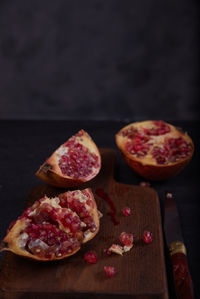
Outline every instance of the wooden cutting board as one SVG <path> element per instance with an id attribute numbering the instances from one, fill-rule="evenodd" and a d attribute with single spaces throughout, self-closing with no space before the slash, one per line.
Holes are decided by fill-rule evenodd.
<path id="1" fill-rule="evenodd" d="M 111 149 L 102 149 L 102 168 L 100 174 L 91 182 L 83 187 L 91 187 L 94 193 L 97 188 L 102 188 L 111 198 L 116 208 L 116 218 L 119 223 L 118 225 L 114 225 L 108 213 L 110 209 L 109 205 L 102 199 L 95 195 L 98 208 L 104 215 L 101 219 L 101 224 L 99 233 L 95 238 L 86 244 L 84 244 L 79 252 L 69 258 L 55 262 L 38 262 L 25 259 L 10 253 L 5 253 L 1 266 L 0 278 L 1 298 L 96 298 L 149 298 L 168 298 L 163 245 L 159 199 L 157 193 L 151 188 L 121 184 L 113 180 L 113 173 L 115 161 L 115 152 Z M 114 254 L 108 256 L 102 251 L 114 243 L 118 243 L 119 234 L 124 231 L 133 233 L 135 237 L 135 244 L 133 248 L 122 256 Z M 44 185 L 40 185 L 33 189 L 29 195 L 27 205 L 31 204 L 45 194 L 51 196 L 64 192 L 65 190 L 51 187 Z M 87 264 L 83 258 L 84 253 L 90 250 L 94 250 L 98 255 L 98 264 Z M 153 234 L 153 242 L 148 245 L 144 244 L 141 238 L 144 230 L 150 230 Z M 117 274 L 111 278 L 107 278 L 104 271 L 104 265 L 113 266 L 117 269 Z M 122 210 L 124 206 L 129 206 L 132 211 L 132 215 L 127 217 L 123 216 Z"/>

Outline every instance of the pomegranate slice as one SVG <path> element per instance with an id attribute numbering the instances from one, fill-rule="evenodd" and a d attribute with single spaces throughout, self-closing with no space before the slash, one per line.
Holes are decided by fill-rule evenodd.
<path id="1" fill-rule="evenodd" d="M 163 121 L 144 121 L 130 124 L 121 129 L 116 135 L 116 143 L 128 165 L 139 174 L 143 177 L 149 180 L 161 181 L 162 180 L 168 179 L 176 175 L 188 164 L 192 157 L 194 150 L 194 145 L 190 137 L 179 129 Z"/>
<path id="2" fill-rule="evenodd" d="M 36 173 L 38 177 L 50 185 L 61 187 L 72 187 L 77 186 L 92 179 L 99 173 L 101 166 L 101 157 L 99 151 L 97 147 L 89 135 L 84 130 L 80 130 L 80 131 L 59 147 L 46 161 L 39 169 Z"/>
<path id="3" fill-rule="evenodd" d="M 37 260 L 45 261 L 62 259 L 76 253 L 80 248 L 82 244 L 92 239 L 97 233 L 99 229 L 99 222 L 97 206 L 91 190 L 89 189 L 81 190 L 69 191 L 56 197 L 52 198 L 45 197 L 38 200 L 30 207 L 24 211 L 22 215 L 9 227 L 7 234 L 3 241 L 5 247 L 0 251 L 7 250 L 22 256 L 31 258 Z M 76 207 L 72 206 L 70 207 L 70 203 L 74 201 L 76 198 Z M 81 213 L 85 213 L 86 210 L 87 214 L 86 216 Z M 90 221 L 86 222 L 89 217 Z"/>

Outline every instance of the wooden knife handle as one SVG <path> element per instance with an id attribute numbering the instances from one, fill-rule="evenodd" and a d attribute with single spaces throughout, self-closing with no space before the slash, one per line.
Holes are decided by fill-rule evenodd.
<path id="1" fill-rule="evenodd" d="M 171 257 L 173 268 L 174 276 L 174 280 L 177 298 L 180 299 L 194 299 L 194 296 L 193 285 L 191 277 L 188 266 L 186 255 L 186 250 L 184 244 L 181 242 L 176 242 L 175 246 L 171 244 L 170 248 L 171 250 Z"/>

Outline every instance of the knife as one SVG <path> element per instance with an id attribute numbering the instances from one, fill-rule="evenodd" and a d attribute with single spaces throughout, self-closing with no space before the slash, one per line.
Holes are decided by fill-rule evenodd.
<path id="1" fill-rule="evenodd" d="M 165 206 L 164 227 L 167 244 L 169 248 L 173 269 L 175 289 L 176 293 L 178 299 L 194 299 L 194 294 L 192 281 L 188 266 L 186 254 L 186 248 L 183 241 L 181 230 L 177 208 L 175 198 L 174 200 L 173 196 L 170 198 L 165 198 Z"/>

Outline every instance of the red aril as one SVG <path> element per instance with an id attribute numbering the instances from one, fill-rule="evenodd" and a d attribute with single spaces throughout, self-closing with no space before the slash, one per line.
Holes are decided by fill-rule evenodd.
<path id="1" fill-rule="evenodd" d="M 140 175 L 149 180 L 153 180 L 158 181 L 168 179 L 176 175 L 188 164 L 192 157 L 194 150 L 194 144 L 188 134 L 173 126 L 163 121 L 144 121 L 130 124 L 121 129 L 116 135 L 116 143 L 128 165 Z"/>
<path id="2" fill-rule="evenodd" d="M 143 236 L 143 241 L 147 244 L 151 243 L 153 239 L 152 238 L 152 233 L 149 231 L 144 231 Z"/>
<path id="3" fill-rule="evenodd" d="M 123 232 L 122 232 L 119 237 L 120 242 L 124 245 L 129 247 L 130 246 L 132 245 L 134 240 L 133 235 L 134 234 Z"/>
<path id="4" fill-rule="evenodd" d="M 131 209 L 128 207 L 124 207 L 123 210 L 123 214 L 124 216 L 128 216 L 131 215 Z"/>
<path id="5" fill-rule="evenodd" d="M 115 267 L 111 266 L 104 266 L 104 269 L 106 273 L 106 276 L 110 278 L 114 276 L 115 275 L 117 271 L 116 271 Z"/>
<path id="6" fill-rule="evenodd" d="M 93 264 L 97 263 L 98 260 L 96 254 L 93 252 L 86 252 L 84 255 L 84 259 L 89 263 Z"/>
<path id="7" fill-rule="evenodd" d="M 72 187 L 77 186 L 86 182 L 92 179 L 99 173 L 101 166 L 101 157 L 99 151 L 97 147 L 89 135 L 84 130 L 80 130 L 80 131 L 59 147 L 46 161 L 39 169 L 36 174 L 38 177 L 50 185 L 61 187 Z"/>

